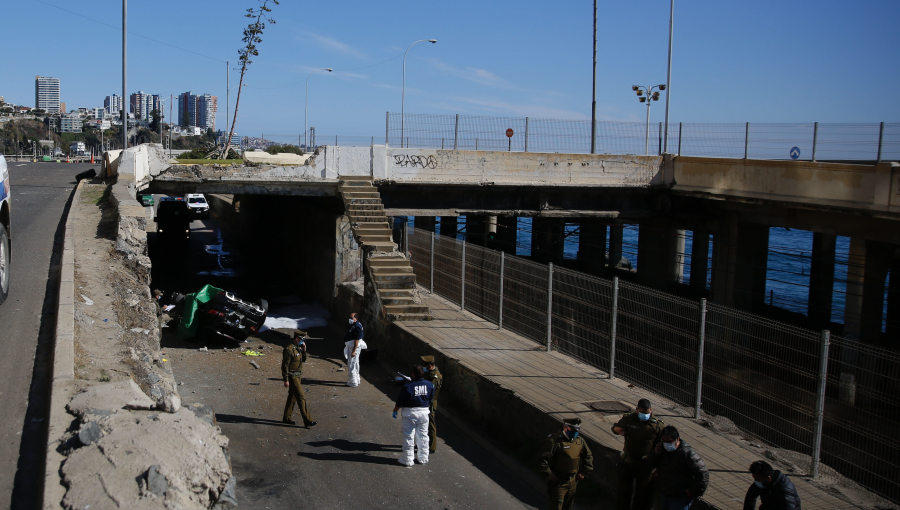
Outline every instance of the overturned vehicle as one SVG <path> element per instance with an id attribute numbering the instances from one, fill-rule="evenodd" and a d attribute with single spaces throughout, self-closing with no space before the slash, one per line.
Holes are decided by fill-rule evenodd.
<path id="1" fill-rule="evenodd" d="M 210 285 L 205 285 L 200 291 L 185 296 L 184 312 L 178 327 L 178 335 L 183 339 L 190 339 L 198 337 L 209 339 L 222 339 L 240 342 L 259 332 L 265 322 L 268 311 L 268 304 L 266 300 L 260 299 L 254 302 L 244 301 L 231 293 Z"/>

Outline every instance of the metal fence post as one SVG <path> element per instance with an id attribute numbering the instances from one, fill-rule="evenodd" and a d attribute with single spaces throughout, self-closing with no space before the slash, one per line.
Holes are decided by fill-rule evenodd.
<path id="1" fill-rule="evenodd" d="M 528 152 L 528 148 L 529 128 L 529 119 L 527 116 L 525 119 L 525 125 L 524 148 L 524 152 Z M 879 142 L 879 155 L 880 153 L 880 148 L 881 144 Z M 882 124 L 882 130 L 883 128 L 883 122 Z"/>
<path id="2" fill-rule="evenodd" d="M 749 129 L 750 123 L 746 121 L 745 132 L 745 139 L 744 154 L 744 158 L 742 159 L 748 159 L 748 155 L 749 135 Z"/>
<path id="3" fill-rule="evenodd" d="M 816 160 L 817 138 L 818 126 L 818 122 L 815 122 L 814 125 L 813 141 L 812 148 L 812 161 L 815 162 Z"/>
<path id="4" fill-rule="evenodd" d="M 707 307 L 707 301 L 705 298 L 700 300 L 700 311 L 698 337 L 699 342 L 697 364 L 697 374 L 695 400 L 694 418 L 696 419 L 700 417 L 702 389 L 703 363 L 704 358 L 705 336 L 705 330 Z"/>
<path id="5" fill-rule="evenodd" d="M 389 142 L 389 129 L 390 111 L 386 112 L 386 122 L 385 141 L 385 145 L 387 146 Z"/>
<path id="6" fill-rule="evenodd" d="M 462 243 L 461 276 L 461 291 L 460 310 L 464 311 L 465 294 L 466 272 L 466 264 L 465 253 L 466 243 L 464 240 Z"/>
<path id="7" fill-rule="evenodd" d="M 609 379 L 614 379 L 615 361 L 616 331 L 617 314 L 619 281 L 618 277 L 614 277 L 612 284 L 612 299 L 610 325 L 610 345 L 609 368 Z"/>
<path id="8" fill-rule="evenodd" d="M 501 330 L 503 329 L 503 317 L 504 295 L 504 280 L 505 258 L 505 252 L 500 251 L 500 271 L 499 294 L 499 310 L 498 329 Z"/>
<path id="9" fill-rule="evenodd" d="M 454 150 L 457 150 L 458 146 L 458 142 L 459 122 L 459 114 L 456 114 L 455 126 L 454 139 L 454 147 L 453 145 Z"/>
<path id="10" fill-rule="evenodd" d="M 547 327 L 547 333 L 546 342 L 547 352 L 551 352 L 552 326 L 552 306 L 553 272 L 553 264 L 552 262 L 548 264 L 548 276 L 547 299 L 547 317 L 546 321 Z"/>
<path id="11" fill-rule="evenodd" d="M 662 135 L 663 129 L 662 122 L 659 122 L 658 135 L 659 144 L 658 149 L 658 155 L 662 155 Z"/>
<path id="12" fill-rule="evenodd" d="M 682 131 L 683 123 L 679 121 L 678 145 L 677 152 L 677 154 L 680 156 L 682 141 Z"/>
<path id="13" fill-rule="evenodd" d="M 820 358 L 818 373 L 818 383 L 815 408 L 815 426 L 810 470 L 812 478 L 817 478 L 818 476 L 824 416 L 825 395 L 827 376 L 827 366 L 830 341 L 830 330 L 823 330 L 821 335 Z"/>
<path id="14" fill-rule="evenodd" d="M 431 234 L 431 265 L 429 266 L 431 269 L 431 275 L 428 279 L 428 281 L 431 286 L 430 292 L 434 295 L 434 231 Z"/>
<path id="15" fill-rule="evenodd" d="M 882 152 L 882 147 L 884 127 L 884 122 L 881 122 L 880 125 L 877 155 L 876 164 L 879 164 L 881 162 Z"/>

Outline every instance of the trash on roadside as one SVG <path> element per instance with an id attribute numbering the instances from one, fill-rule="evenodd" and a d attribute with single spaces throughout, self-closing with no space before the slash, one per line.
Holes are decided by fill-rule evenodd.
<path id="1" fill-rule="evenodd" d="M 83 299 L 85 304 L 89 306 L 93 305 L 94 304 L 93 300 L 82 294 L 81 296 Z"/>
<path id="2" fill-rule="evenodd" d="M 202 351 L 208 351 L 208 348 L 205 346 L 199 349 L 197 350 Z"/>
<path id="3" fill-rule="evenodd" d="M 250 361 L 250 363 L 254 368 L 258 369 L 261 367 L 254 361 Z"/>
<path id="4" fill-rule="evenodd" d="M 263 356 L 266 354 L 257 351 L 251 350 L 247 350 L 242 353 L 246 356 Z"/>

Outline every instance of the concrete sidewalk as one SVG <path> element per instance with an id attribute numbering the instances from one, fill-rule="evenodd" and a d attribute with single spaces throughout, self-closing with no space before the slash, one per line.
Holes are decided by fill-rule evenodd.
<path id="1" fill-rule="evenodd" d="M 394 322 L 395 327 L 431 346 L 448 360 L 452 360 L 498 385 L 529 405 L 558 420 L 577 416 L 583 419 L 582 432 L 607 451 L 594 452 L 609 459 L 622 449 L 623 438 L 612 433 L 611 426 L 622 414 L 604 414 L 588 408 L 585 403 L 597 401 L 622 401 L 633 406 L 642 397 L 650 398 L 656 415 L 677 428 L 683 438 L 695 448 L 710 470 L 710 487 L 702 499 L 708 505 L 719 508 L 741 508 L 746 491 L 753 481 L 748 472 L 749 465 L 755 460 L 763 459 L 790 476 L 800 494 L 804 509 L 849 509 L 862 507 L 832 496 L 834 478 L 821 478 L 813 482 L 807 475 L 802 456 L 750 442 L 738 436 L 717 432 L 702 420 L 695 420 L 669 400 L 642 390 L 620 379 L 609 380 L 605 372 L 557 352 L 547 353 L 539 344 L 508 331 L 498 331 L 496 326 L 468 312 L 460 312 L 459 307 L 420 288 L 420 292 L 434 316 L 434 321 Z M 612 470 L 598 466 L 597 474 L 610 478 L 609 484 L 615 486 Z"/>

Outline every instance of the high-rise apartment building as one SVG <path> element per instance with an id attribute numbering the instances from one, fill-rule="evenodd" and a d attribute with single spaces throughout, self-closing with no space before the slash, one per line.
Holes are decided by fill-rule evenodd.
<path id="1" fill-rule="evenodd" d="M 49 113 L 60 113 L 60 80 L 56 78 L 36 76 L 35 84 L 36 98 L 35 100 L 36 108 L 42 109 Z"/>
<path id="2" fill-rule="evenodd" d="M 104 108 L 106 109 L 106 113 L 111 116 L 121 116 L 121 111 L 123 107 L 123 102 L 122 97 L 116 94 L 110 96 L 106 96 L 104 103 Z"/>
<path id="3" fill-rule="evenodd" d="M 189 92 L 178 95 L 178 124 L 182 126 L 193 126 L 200 127 L 204 129 L 215 129 L 217 109 L 217 96 L 213 96 L 208 94 L 198 95 L 194 95 Z"/>
<path id="4" fill-rule="evenodd" d="M 154 95 L 148 94 L 142 91 L 130 95 L 130 112 L 134 114 L 136 118 L 147 120 L 152 120 L 150 115 L 153 110 L 160 112 L 160 99 L 159 95 Z"/>

